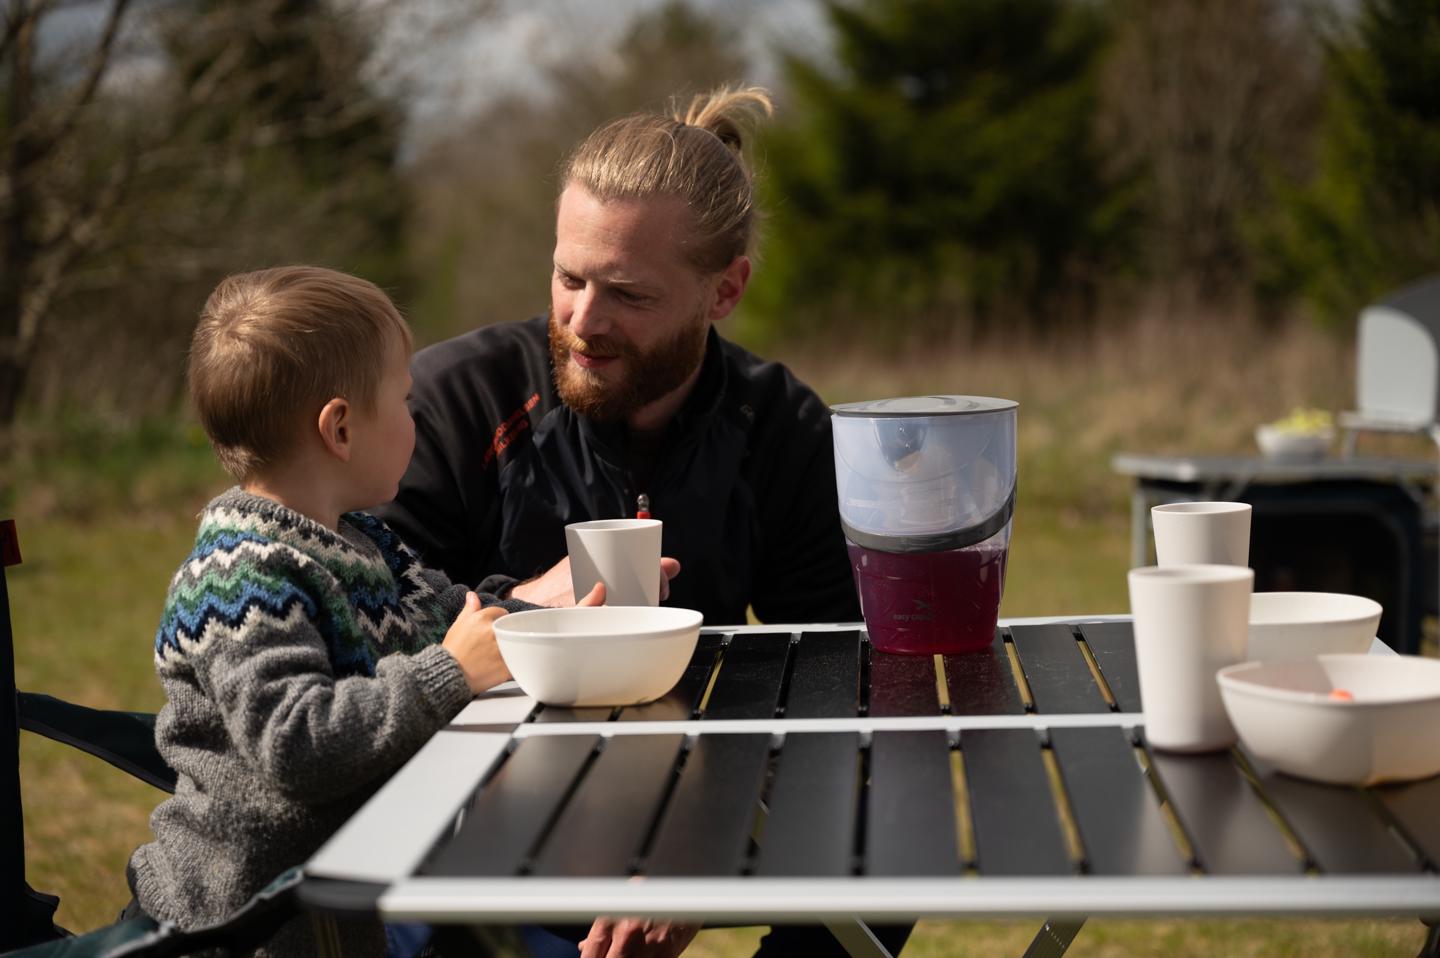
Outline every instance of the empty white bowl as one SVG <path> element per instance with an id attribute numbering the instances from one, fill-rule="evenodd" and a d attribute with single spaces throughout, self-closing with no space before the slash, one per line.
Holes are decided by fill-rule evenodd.
<path id="1" fill-rule="evenodd" d="M 693 654 L 703 617 L 699 611 L 662 607 L 603 606 L 528 610 L 503 616 L 493 624 L 499 649 L 516 682 L 525 693 L 544 704 L 562 706 L 618 706 L 638 704 L 660 698 L 676 684 Z"/>
<path id="2" fill-rule="evenodd" d="M 1334 784 L 1359 785 L 1424 778 L 1440 773 L 1440 661 L 1409 655 L 1326 655 L 1307 660 L 1269 663 L 1247 662 L 1220 669 L 1217 674 L 1222 700 L 1241 741 L 1257 758 L 1288 774 Z M 1336 698 L 1331 690 L 1346 691 L 1352 698 Z"/>
<path id="3" fill-rule="evenodd" d="M 1372 646 L 1383 607 L 1372 599 L 1348 594 L 1315 592 L 1260 592 L 1253 595 L 1251 601 L 1248 659 L 1252 661 L 1292 660 L 1327 654 L 1364 653 Z"/>
<path id="4" fill-rule="evenodd" d="M 1268 424 L 1258 426 L 1255 431 L 1256 442 L 1264 456 L 1275 459 L 1301 461 L 1321 459 L 1327 455 L 1334 437 L 1333 429 L 1320 432 L 1297 432 L 1283 429 Z"/>

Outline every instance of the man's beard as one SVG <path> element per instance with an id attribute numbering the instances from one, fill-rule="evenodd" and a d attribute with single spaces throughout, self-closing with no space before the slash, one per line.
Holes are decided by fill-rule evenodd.
<path id="1" fill-rule="evenodd" d="M 549 341 L 556 388 L 564 403 L 578 413 L 594 420 L 608 422 L 622 420 L 680 387 L 698 368 L 704 356 L 709 327 L 699 310 L 670 337 L 658 343 L 647 352 L 628 341 L 602 335 L 584 341 L 559 324 L 552 308 L 549 315 Z M 572 362 L 570 355 L 572 350 L 588 356 L 617 358 L 623 376 L 617 381 L 611 381 Z"/>

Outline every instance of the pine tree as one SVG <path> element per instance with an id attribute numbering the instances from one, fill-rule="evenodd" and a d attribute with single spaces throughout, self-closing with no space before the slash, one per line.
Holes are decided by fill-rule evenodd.
<path id="1" fill-rule="evenodd" d="M 1327 58 L 1331 86 L 1323 127 L 1318 171 L 1312 181 L 1289 191 L 1284 215 L 1265 234 L 1270 256 L 1267 284 L 1274 293 L 1300 292 L 1316 309 L 1320 319 L 1336 324 L 1350 320 L 1357 308 L 1399 285 L 1440 269 L 1440 0 L 1364 0 L 1352 22 L 1329 38 Z"/>
<path id="2" fill-rule="evenodd" d="M 1083 299 L 1094 270 L 1124 235 L 1125 203 L 1104 181 L 1090 132 L 1097 98 L 1096 67 L 1108 32 L 1097 6 L 1061 0 L 867 0 L 855 5 L 830 0 L 827 11 L 837 41 L 833 68 L 791 56 L 786 69 L 795 101 L 784 112 L 793 122 L 767 143 L 772 234 L 756 298 L 760 307 L 794 331 L 884 314 L 889 334 L 898 334 L 896 320 L 928 332 L 950 329 L 967 317 L 983 327 L 1020 313 L 1039 325 L 1052 320 L 1059 304 Z"/>

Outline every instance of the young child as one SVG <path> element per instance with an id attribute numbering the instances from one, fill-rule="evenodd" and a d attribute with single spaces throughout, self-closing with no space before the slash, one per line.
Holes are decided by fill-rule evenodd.
<path id="1" fill-rule="evenodd" d="M 509 678 L 491 627 L 511 604 L 478 596 L 429 569 L 379 520 L 360 512 L 392 499 L 414 448 L 414 425 L 407 407 L 411 335 L 394 305 L 373 283 L 325 269 L 293 266 L 229 277 L 211 294 L 193 338 L 189 366 L 190 395 L 218 458 L 240 484 L 213 500 L 202 513 L 194 549 L 172 580 L 155 644 L 156 667 L 168 699 L 157 720 L 157 744 L 179 776 L 176 792 L 150 818 L 155 839 L 132 854 L 127 877 L 145 914 L 187 927 L 226 917 L 282 871 L 306 860 L 387 778 L 477 693 Z M 265 948 L 267 954 L 315 954 L 317 947 L 306 919 L 289 922 Z M 386 948 L 380 924 L 341 925 L 343 954 L 383 954 Z"/>

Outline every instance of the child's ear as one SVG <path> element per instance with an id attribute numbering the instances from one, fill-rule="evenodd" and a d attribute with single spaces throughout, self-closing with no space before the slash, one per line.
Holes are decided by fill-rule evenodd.
<path id="1" fill-rule="evenodd" d="M 321 410 L 317 422 L 317 428 L 322 441 L 329 452 L 343 462 L 348 462 L 351 454 L 351 441 L 349 417 L 350 409 L 347 399 L 339 397 L 330 399 Z"/>

